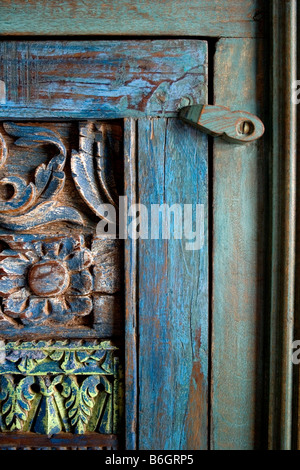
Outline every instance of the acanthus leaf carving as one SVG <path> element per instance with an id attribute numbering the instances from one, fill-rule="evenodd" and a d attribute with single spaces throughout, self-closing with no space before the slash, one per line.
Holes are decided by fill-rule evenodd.
<path id="1" fill-rule="evenodd" d="M 31 386 L 34 382 L 34 377 L 28 376 L 22 379 L 16 384 L 14 383 L 14 379 L 11 375 L 0 376 L 0 401 L 2 401 L 1 415 L 6 417 L 2 418 L 2 426 L 11 430 L 12 431 L 18 431 L 22 429 L 27 419 L 28 413 L 30 409 L 30 402 L 34 399 L 34 394 L 31 390 Z"/>
<path id="2" fill-rule="evenodd" d="M 82 225 L 83 221 L 81 216 L 77 210 L 71 207 L 62 207 L 55 199 L 63 190 L 65 182 L 65 176 L 64 169 L 67 154 L 65 145 L 58 134 L 50 129 L 23 124 L 21 125 L 10 122 L 2 124 L 5 130 L 9 135 L 17 138 L 14 145 L 24 147 L 34 147 L 49 144 L 55 145 L 59 149 L 59 154 L 53 157 L 47 165 L 42 164 L 36 169 L 34 177 L 34 182 L 27 184 L 25 180 L 17 176 L 9 176 L 4 178 L 0 181 L 0 185 L 12 185 L 14 192 L 13 196 L 10 200 L 0 202 L 0 225 L 5 228 L 17 231 L 22 231 L 50 223 L 56 221 L 66 221 Z M 4 136 L 0 135 L 1 142 L 0 169 L 4 164 L 7 157 L 7 146 Z"/>
<path id="3" fill-rule="evenodd" d="M 82 343 L 77 341 L 64 341 L 58 342 L 41 341 L 37 342 L 8 343 L 4 346 L 5 356 L 4 362 L 0 364 L 0 426 L 1 432 L 17 431 L 51 435 L 59 433 L 66 433 L 83 434 L 87 432 L 94 432 L 108 434 L 116 433 L 120 429 L 122 418 L 119 411 L 122 407 L 122 386 L 120 381 L 122 373 L 118 358 L 118 348 L 108 341 L 94 341 Z M 71 354 L 78 356 L 72 368 L 64 368 L 64 358 Z"/>

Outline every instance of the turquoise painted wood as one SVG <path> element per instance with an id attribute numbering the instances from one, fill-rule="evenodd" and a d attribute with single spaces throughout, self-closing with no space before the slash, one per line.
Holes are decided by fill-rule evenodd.
<path id="1" fill-rule="evenodd" d="M 105 2 L 94 0 L 64 0 L 40 1 L 13 0 L 1 3 L 0 30 L 2 35 L 33 35 L 56 36 L 69 35 L 82 36 L 93 35 L 122 36 L 126 35 L 145 36 L 198 36 L 227 37 L 251 37 L 262 34 L 261 29 L 263 16 L 262 11 L 265 6 L 263 0 L 189 0 L 187 5 L 186 0 L 167 1 L 155 0 L 112 0 Z"/>
<path id="2" fill-rule="evenodd" d="M 213 184 L 213 241 L 212 350 L 212 449 L 252 449 L 263 446 L 264 442 L 261 435 L 263 415 L 263 332 L 266 292 L 264 283 L 266 254 L 266 205 L 265 192 L 267 185 L 267 161 L 264 139 L 244 146 L 234 145 L 214 139 Z M 217 45 L 215 60 L 214 81 L 215 101 L 235 109 L 244 109 L 265 119 L 261 105 L 265 91 L 263 87 L 263 57 L 260 44 L 253 40 L 243 40 L 223 39 Z M 224 64 L 232 65 L 225 68 Z"/>
<path id="3" fill-rule="evenodd" d="M 139 248 L 139 359 L 139 445 L 141 449 L 206 449 L 208 445 L 208 380 L 209 334 L 208 317 L 208 160 L 207 137 L 176 119 L 140 119 L 138 123 L 138 166 L 139 200 L 150 209 L 150 204 L 204 204 L 205 243 L 200 250 L 186 251 L 185 240 L 141 240 Z"/>
<path id="4" fill-rule="evenodd" d="M 13 41 L 0 43 L 0 79 L 3 83 L 3 91 L 0 103 L 0 116 L 4 119 L 60 118 L 91 119 L 111 119 L 128 117 L 155 116 L 176 116 L 178 109 L 184 105 L 203 102 L 204 96 L 202 92 L 207 76 L 207 53 L 202 41 L 193 40 L 119 41 L 93 41 Z"/>

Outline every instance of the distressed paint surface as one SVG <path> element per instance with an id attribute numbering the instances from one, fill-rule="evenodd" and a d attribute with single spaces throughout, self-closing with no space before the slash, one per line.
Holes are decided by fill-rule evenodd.
<path id="1" fill-rule="evenodd" d="M 7 93 L 5 105 L 0 105 L 0 115 L 4 118 L 93 118 L 110 119 L 128 117 L 171 115 L 175 116 L 183 98 L 190 104 L 203 102 L 204 97 L 202 90 L 207 78 L 207 59 L 206 48 L 202 41 L 191 40 L 119 41 L 49 41 L 45 42 L 29 41 L 0 42 L 0 79 L 5 82 Z"/>
<path id="2" fill-rule="evenodd" d="M 125 242 L 125 295 L 125 339 L 126 388 L 125 392 L 126 448 L 128 450 L 133 450 L 137 449 L 138 431 L 137 433 L 138 421 L 138 319 L 138 240 L 128 239 Z M 124 172 L 125 186 L 124 191 L 128 198 L 128 205 L 136 204 L 138 196 L 137 173 L 137 143 L 138 136 L 137 121 L 133 118 L 124 120 Z"/>
<path id="3" fill-rule="evenodd" d="M 137 398 L 137 371 L 140 379 L 139 448 L 194 449 L 207 448 L 208 404 L 208 307 L 207 190 L 207 138 L 175 119 L 141 120 L 137 135 L 125 125 L 125 157 L 133 157 L 136 144 L 139 149 L 138 193 L 145 204 L 156 194 L 155 203 L 162 201 L 171 202 L 202 203 L 206 206 L 205 225 L 205 246 L 198 252 L 187 252 L 179 240 L 143 242 L 138 250 L 139 294 L 139 342 L 136 342 L 137 321 L 135 305 L 138 293 L 134 289 L 136 271 L 137 247 L 127 248 L 127 257 L 132 254 L 133 260 L 127 278 L 127 288 L 134 288 L 126 305 L 126 314 L 131 323 L 127 328 L 128 336 L 126 357 L 129 368 L 129 390 L 126 397 L 133 400 L 131 409 L 134 414 L 134 402 Z M 140 41 L 75 43 L 59 42 L 6 44 L 4 53 L 11 61 L 6 69 L 8 79 L 14 81 L 13 67 L 22 73 L 8 92 L 6 105 L 1 108 L 2 116 L 26 118 L 57 117 L 86 119 L 154 115 L 175 115 L 180 106 L 195 101 L 205 102 L 207 94 L 207 44 L 203 41 Z M 71 169 L 67 158 L 68 178 L 72 177 L 82 200 L 88 205 L 82 212 L 96 222 L 98 198 L 90 199 L 95 180 L 109 198 L 104 179 L 108 173 L 101 165 L 104 137 L 98 141 L 100 130 L 81 121 L 78 131 L 79 143 L 71 157 Z M 102 336 L 103 330 L 91 329 L 60 327 L 55 336 L 71 338 Z M 129 418 L 127 438 L 132 449 L 136 444 L 136 414 Z M 33 53 L 42 60 L 44 67 L 35 75 L 30 73 Z M 30 336 L 49 338 L 48 326 L 38 326 L 30 331 Z M 97 60 L 97 46 L 105 50 L 110 62 L 105 69 L 103 60 Z M 126 176 L 135 179 L 134 165 L 126 163 Z M 16 337 L 12 324 L 5 332 L 5 338 Z M 156 193 L 149 197 L 157 175 L 160 183 Z M 78 233 L 77 224 L 68 224 L 67 233 Z M 131 199 L 135 200 L 134 180 L 129 180 Z M 18 46 L 25 53 L 24 66 L 22 57 L 18 63 Z M 88 51 L 84 55 L 84 67 L 80 65 L 83 44 Z M 106 310 L 107 318 L 115 315 L 110 303 Z M 64 44 L 71 44 L 66 48 L 67 68 L 62 55 Z M 70 79 L 69 95 L 65 96 L 67 73 Z M 18 339 L 27 338 L 23 328 L 17 332 Z M 85 71 L 88 75 L 86 88 L 82 84 L 82 75 Z M 135 349 L 139 343 L 141 355 L 137 361 Z M 100 286 L 115 285 L 107 282 L 100 277 Z M 97 77 L 107 80 L 101 89 Z M 90 73 L 94 73 L 91 87 L 86 95 L 90 80 Z M 90 147 L 97 148 L 98 154 L 90 155 Z M 153 418 L 160 425 L 158 430 L 153 429 Z M 124 73 L 118 75 L 119 65 L 124 64 Z M 91 160 L 98 171 L 96 176 L 92 171 Z M 156 298 L 157 303 L 153 305 L 153 294 L 157 287 Z M 49 89 L 55 85 L 59 88 L 54 93 Z M 87 235 L 86 227 L 96 227 L 92 224 L 82 226 Z M 50 128 L 64 125 L 51 123 Z M 50 71 L 48 78 L 40 75 Z M 132 101 L 121 100 L 128 95 Z M 142 73 L 146 81 L 139 82 Z M 154 164 L 149 173 L 149 161 Z M 69 57 L 77 51 L 76 59 Z M 97 298 L 100 305 L 104 295 Z M 39 47 L 44 55 L 39 57 Z M 50 234 L 55 229 L 50 224 Z M 155 366 L 149 365 L 149 357 Z M 51 431 L 51 423 L 45 428 Z M 126 54 L 131 57 L 129 65 Z M 117 89 L 117 97 L 112 95 Z"/>
<path id="4" fill-rule="evenodd" d="M 18 175 L 7 175 L 0 180 L 0 186 L 8 185 L 13 188 L 13 196 L 5 200 L 0 200 L 0 226 L 10 230 L 27 230 L 34 227 L 60 220 L 83 224 L 82 218 L 78 212 L 70 207 L 66 207 L 57 205 L 56 199 L 63 189 L 65 182 L 65 174 L 64 170 L 67 154 L 66 148 L 59 135 L 50 129 L 36 126 L 24 125 L 17 125 L 13 123 L 3 123 L 5 133 L 1 137 L 4 158 L 2 158 L 0 170 L 6 162 L 9 157 L 5 135 L 10 135 L 16 137 L 14 145 L 24 147 L 27 151 L 27 148 L 45 145 L 55 145 L 57 148 L 57 152 L 47 165 L 43 164 L 37 167 L 34 176 L 34 181 L 27 184 L 25 180 Z"/>
<path id="5" fill-rule="evenodd" d="M 211 445 L 213 449 L 252 449 L 262 445 L 260 438 L 263 399 L 262 354 L 264 300 L 264 266 L 266 253 L 265 240 L 265 220 L 266 210 L 265 189 L 267 184 L 266 167 L 266 156 L 263 152 L 263 140 L 243 146 L 236 146 L 218 140 L 214 141 L 213 186 L 213 247 L 212 364 L 212 398 Z M 218 41 L 215 58 L 214 100 L 235 109 L 244 109 L 254 114 L 260 115 L 263 96 L 263 69 L 261 63 L 261 50 L 259 42 L 252 40 L 235 40 L 228 39 Z"/>
<path id="6" fill-rule="evenodd" d="M 117 350 L 110 342 L 97 342 L 84 343 L 76 341 L 70 342 L 65 340 L 60 342 L 48 341 L 17 343 L 7 343 L 1 350 L 5 357 L 0 366 L 0 424 L 1 432 L 15 431 L 51 435 L 63 432 L 81 434 L 88 432 L 98 432 L 102 434 L 116 434 L 119 430 L 121 419 L 119 397 L 120 377 Z M 117 380 L 119 387 L 114 387 Z"/>
<path id="7" fill-rule="evenodd" d="M 208 401 L 208 226 L 208 195 L 207 140 L 206 136 L 175 119 L 143 119 L 138 121 L 138 159 L 139 201 L 149 207 L 151 203 L 158 204 L 205 204 L 205 244 L 199 251 L 186 251 L 184 240 L 140 240 L 139 251 L 139 385 L 140 389 L 139 404 L 139 445 L 141 449 L 207 449 Z"/>
<path id="8" fill-rule="evenodd" d="M 10 0 L 10 3 L 2 1 L 1 8 L 0 26 L 1 34 L 8 35 L 42 35 L 46 36 L 65 35 L 114 35 L 119 36 L 123 35 L 150 36 L 168 35 L 174 36 L 251 37 L 261 34 L 264 4 L 263 0 L 189 0 L 187 5 L 186 0 L 167 1 L 155 0 L 111 0 L 107 2 L 88 0 L 83 1 L 77 0 L 50 1 L 29 2 L 22 0 Z"/>
<path id="9" fill-rule="evenodd" d="M 101 442 L 100 442 L 98 433 L 81 434 L 61 433 L 57 435 L 53 436 L 40 435 L 35 433 L 4 433 L 0 435 L 0 446 L 1 450 L 119 450 L 119 441 L 117 435 L 101 435 Z"/>
<path id="10" fill-rule="evenodd" d="M 117 199 L 117 187 L 114 173 L 122 177 L 123 168 L 122 129 L 120 123 L 109 124 L 102 121 L 87 121 L 74 123 L 4 123 L 2 131 L 0 181 L 1 196 L 0 235 L 1 250 L 0 287 L 1 303 L 0 322 L 2 338 L 27 338 L 27 334 L 43 337 L 52 333 L 54 328 L 56 337 L 102 337 L 123 336 L 124 324 L 120 292 L 122 283 L 122 249 L 120 241 L 107 239 L 95 236 L 96 222 L 105 215 L 99 211 L 100 205 Z M 16 235 L 7 229 L 15 231 L 32 231 L 32 235 Z"/>

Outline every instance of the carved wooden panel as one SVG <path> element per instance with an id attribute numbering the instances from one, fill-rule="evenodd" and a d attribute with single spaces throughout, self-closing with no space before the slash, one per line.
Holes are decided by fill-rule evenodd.
<path id="1" fill-rule="evenodd" d="M 109 337 L 122 334 L 122 309 L 120 292 L 122 284 L 122 247 L 120 241 L 98 237 L 95 233 L 97 221 L 105 215 L 99 212 L 100 205 L 106 202 L 117 204 L 117 187 L 113 176 L 122 174 L 122 163 L 120 145 L 122 138 L 121 124 L 107 124 L 91 121 L 87 122 L 51 124 L 27 124 L 4 123 L 1 138 L 2 149 L 0 186 L 2 193 L 0 223 L 0 241 L 2 250 L 0 254 L 0 293 L 2 301 L 0 320 L 1 331 L 8 337 L 22 337 L 27 334 L 45 335 L 55 333 L 56 337 L 64 336 L 67 327 L 68 337 L 85 337 L 92 336 Z M 116 168 L 114 172 L 113 160 Z"/>
<path id="2" fill-rule="evenodd" d="M 1 338 L 6 340 L 0 350 L 0 445 L 8 432 L 11 440 L 14 433 L 25 441 L 29 435 L 63 435 L 64 447 L 79 448 L 71 436 L 88 433 L 91 439 L 82 446 L 96 448 L 117 448 L 116 435 L 120 433 L 122 418 L 122 373 L 119 365 L 123 352 L 123 247 L 120 240 L 97 234 L 96 228 L 99 220 L 107 217 L 100 204 L 109 203 L 118 206 L 118 194 L 122 193 L 123 161 L 123 127 L 121 122 L 78 121 L 57 123 L 41 122 L 3 122 L 0 128 L 0 323 Z M 43 441 L 38 447 L 52 447 Z M 104 441 L 100 440 L 102 435 L 111 436 Z"/>

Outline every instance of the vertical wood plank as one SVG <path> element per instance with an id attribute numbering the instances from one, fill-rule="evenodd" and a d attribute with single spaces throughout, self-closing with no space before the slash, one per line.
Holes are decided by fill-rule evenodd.
<path id="1" fill-rule="evenodd" d="M 125 327 L 125 387 L 125 409 L 126 431 L 126 450 L 134 450 L 137 446 L 137 424 L 138 418 L 137 414 L 138 386 L 137 330 L 137 240 L 125 239 L 125 246 L 125 316 L 126 320 Z M 137 203 L 137 177 L 136 168 L 137 130 L 137 122 L 133 119 L 124 119 L 124 169 L 125 183 L 124 185 L 125 193 L 128 199 L 128 205 Z"/>
<path id="2" fill-rule="evenodd" d="M 253 449 L 258 445 L 261 420 L 261 411 L 259 404 L 262 400 L 262 364 L 264 264 L 265 260 L 264 220 L 266 207 L 265 195 L 266 181 L 264 164 L 265 156 L 259 151 L 264 142 L 264 137 L 261 141 L 243 146 L 229 144 L 220 140 L 214 140 L 213 189 L 213 251 L 212 358 L 212 449 Z M 262 81 L 261 68 L 258 64 L 259 52 L 259 44 L 256 40 L 227 39 L 218 41 L 215 58 L 214 101 L 237 110 L 244 110 L 255 114 L 262 118 L 259 107 L 262 97 Z"/>
<path id="3" fill-rule="evenodd" d="M 141 449 L 207 449 L 208 407 L 208 248 L 207 225 L 208 202 L 207 173 L 207 137 L 176 119 L 141 119 L 139 123 L 139 155 L 138 159 L 139 199 L 150 210 L 150 204 L 205 204 L 205 244 L 201 250 L 188 252 L 185 248 L 185 240 L 154 240 L 146 239 L 139 242 L 139 385 L 140 389 L 139 408 L 139 440 Z"/>
<path id="4" fill-rule="evenodd" d="M 299 286 L 300 272 L 300 217 L 296 217 L 296 257 L 295 292 L 295 326 L 294 339 L 297 340 L 300 338 L 300 291 Z M 293 448 L 300 450 L 300 368 L 299 365 L 294 367 L 295 385 L 294 393 L 295 397 L 295 410 L 296 418 L 294 422 Z M 300 70 L 300 29 L 298 26 L 297 31 L 297 74 Z M 300 207 L 300 184 L 297 184 L 296 195 L 297 198 L 296 203 L 296 209 Z M 299 135 L 300 127 L 300 113 L 297 111 L 297 135 Z M 298 149 L 297 155 L 297 169 L 300 169 L 300 151 Z M 300 25 L 300 9 L 298 6 L 297 11 L 297 24 Z M 297 181 L 299 181 L 299 175 L 297 171 Z M 296 147 L 299 149 L 299 142 Z"/>

